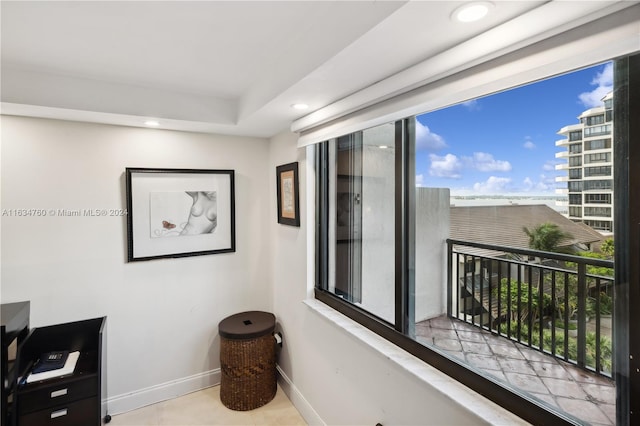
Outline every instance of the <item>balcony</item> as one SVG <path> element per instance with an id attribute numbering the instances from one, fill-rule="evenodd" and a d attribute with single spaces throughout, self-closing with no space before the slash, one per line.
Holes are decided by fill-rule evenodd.
<path id="1" fill-rule="evenodd" d="M 613 278 L 613 261 L 453 240 L 448 240 L 447 314 L 416 323 L 416 338 L 423 343 L 435 346 L 469 364 L 508 386 L 517 387 L 539 400 L 588 423 L 615 424 L 615 382 L 611 379 L 612 347 L 611 321 Z"/>

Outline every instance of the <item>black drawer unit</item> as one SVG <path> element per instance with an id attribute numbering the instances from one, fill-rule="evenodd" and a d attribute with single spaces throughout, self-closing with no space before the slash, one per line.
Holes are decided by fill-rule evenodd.
<path id="1" fill-rule="evenodd" d="M 16 417 L 15 406 L 17 376 L 16 371 L 16 359 L 18 349 L 29 333 L 30 302 L 26 301 L 24 302 L 18 302 L 2 304 L 0 306 L 1 325 L 0 326 L 0 371 L 1 375 L 0 392 L 0 426 L 14 426 Z"/>
<path id="2" fill-rule="evenodd" d="M 16 402 L 17 426 L 78 425 L 87 426 L 104 424 L 110 420 L 106 405 L 106 370 L 105 366 L 106 338 L 106 317 L 92 319 L 43 327 L 33 328 L 18 353 L 18 367 L 23 376 L 18 386 Z M 37 360 L 43 352 L 62 351 L 79 352 L 77 363 L 72 373 L 43 380 L 27 382 L 26 378 Z"/>
<path id="3" fill-rule="evenodd" d="M 78 401 L 63 405 L 58 407 L 54 407 L 25 414 L 20 416 L 20 426 L 40 426 L 49 425 L 72 426 L 87 426 L 87 419 L 99 417 L 100 413 L 97 409 L 95 402 L 90 398 L 86 398 Z"/>

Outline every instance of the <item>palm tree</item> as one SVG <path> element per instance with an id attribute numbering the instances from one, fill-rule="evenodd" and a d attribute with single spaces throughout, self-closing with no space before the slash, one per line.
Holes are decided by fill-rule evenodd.
<path id="1" fill-rule="evenodd" d="M 602 253 L 609 257 L 613 257 L 614 253 L 614 240 L 611 238 L 607 238 L 602 244 L 600 249 Z"/>
<path id="2" fill-rule="evenodd" d="M 560 229 L 558 225 L 550 222 L 546 222 L 537 226 L 530 230 L 526 227 L 522 228 L 529 238 L 529 248 L 535 250 L 551 252 L 564 252 L 571 251 L 571 249 L 563 248 L 558 247 L 560 242 L 567 239 L 572 238 L 572 235 Z"/>

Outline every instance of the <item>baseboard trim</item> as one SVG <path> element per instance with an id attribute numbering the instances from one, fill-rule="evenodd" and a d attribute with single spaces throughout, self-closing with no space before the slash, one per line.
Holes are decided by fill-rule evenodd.
<path id="1" fill-rule="evenodd" d="M 326 424 L 306 399 L 280 367 L 281 366 L 275 366 L 278 374 L 278 383 L 291 402 L 307 423 L 309 425 L 313 426 L 317 425 L 322 426 L 326 426 Z"/>
<path id="2" fill-rule="evenodd" d="M 146 406 L 171 399 L 213 386 L 220 384 L 221 376 L 221 369 L 216 369 L 145 388 L 132 392 L 115 396 L 107 399 L 108 411 L 109 415 L 116 415 Z"/>
<path id="3" fill-rule="evenodd" d="M 111 397 L 107 401 L 109 415 L 115 415 L 120 414 L 184 395 L 213 386 L 219 385 L 221 378 L 221 369 L 215 369 L 206 372 L 148 387 L 132 392 Z M 294 406 L 309 425 L 327 426 L 326 424 L 280 367 L 276 366 L 279 385 Z"/>

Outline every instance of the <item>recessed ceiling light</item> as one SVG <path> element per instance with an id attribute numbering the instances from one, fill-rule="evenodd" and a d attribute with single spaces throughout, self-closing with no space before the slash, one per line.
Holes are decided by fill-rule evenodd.
<path id="1" fill-rule="evenodd" d="M 379 148 L 382 149 L 387 149 L 390 147 L 386 145 L 380 145 Z"/>
<path id="2" fill-rule="evenodd" d="M 452 17 L 456 20 L 462 22 L 473 22 L 481 19 L 485 17 L 488 13 L 493 4 L 489 2 L 473 2 L 461 6 L 453 12 Z"/>
<path id="3" fill-rule="evenodd" d="M 144 122 L 145 125 L 151 127 L 155 127 L 159 126 L 160 123 L 156 120 L 148 120 Z"/>
<path id="4" fill-rule="evenodd" d="M 299 110 L 304 110 L 309 108 L 309 105 L 308 105 L 304 103 L 295 103 L 290 106 L 293 108 Z"/>

